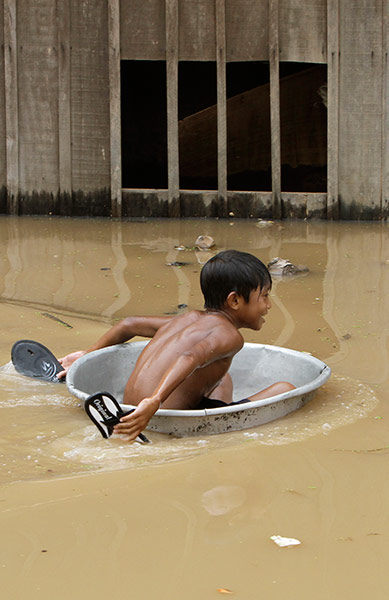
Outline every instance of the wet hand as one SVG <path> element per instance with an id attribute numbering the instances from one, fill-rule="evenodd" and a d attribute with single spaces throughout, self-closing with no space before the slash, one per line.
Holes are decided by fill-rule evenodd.
<path id="1" fill-rule="evenodd" d="M 121 418 L 119 423 L 113 429 L 114 433 L 123 434 L 129 436 L 129 441 L 135 440 L 140 433 L 145 429 L 149 421 L 159 407 L 159 401 L 152 398 L 146 398 L 141 401 L 137 407 L 132 413 Z"/>
<path id="2" fill-rule="evenodd" d="M 58 361 L 64 368 L 64 370 L 58 373 L 57 376 L 58 379 L 61 379 L 66 376 L 67 372 L 72 364 L 79 358 L 85 355 L 87 351 L 77 351 L 72 353 L 71 353 L 62 358 L 58 359 Z"/>

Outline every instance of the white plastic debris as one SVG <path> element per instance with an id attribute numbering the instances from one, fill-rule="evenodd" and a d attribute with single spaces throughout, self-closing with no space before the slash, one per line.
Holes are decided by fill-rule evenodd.
<path id="1" fill-rule="evenodd" d="M 274 221 L 266 220 L 259 219 L 255 225 L 259 228 L 265 228 L 270 227 L 274 225 Z"/>
<path id="2" fill-rule="evenodd" d="M 270 536 L 270 539 L 276 543 L 279 547 L 288 547 L 298 545 L 302 544 L 301 543 L 298 539 L 283 537 L 279 535 L 273 535 L 275 536 Z"/>
<path id="3" fill-rule="evenodd" d="M 200 250 L 207 250 L 214 246 L 215 244 L 214 240 L 211 236 L 205 235 L 201 235 L 199 236 L 198 236 L 195 242 L 195 246 Z"/>

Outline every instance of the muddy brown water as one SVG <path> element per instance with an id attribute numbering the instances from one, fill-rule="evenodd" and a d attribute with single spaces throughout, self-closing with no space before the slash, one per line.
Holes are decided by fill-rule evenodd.
<path id="1" fill-rule="evenodd" d="M 244 599 L 387 599 L 389 592 L 387 550 L 389 535 L 388 509 L 389 411 L 388 337 L 389 329 L 389 227 L 383 223 L 282 222 L 263 229 L 253 221 L 164 220 L 140 222 L 112 222 L 108 220 L 4 217 L 0 219 L 0 311 L 2 327 L 0 346 L 0 484 L 2 597 L 8 600 L 107 598 L 215 599 L 224 595 Z M 246 341 L 276 344 L 312 353 L 330 365 L 334 375 L 306 407 L 285 418 L 251 430 L 203 438 L 173 439 L 152 432 L 150 446 L 132 445 L 119 438 L 104 441 L 86 418 L 78 402 L 63 385 L 38 382 L 16 374 L 10 362 L 10 347 L 19 338 L 37 339 L 51 348 L 57 356 L 89 345 L 117 319 L 130 314 L 163 314 L 203 306 L 198 282 L 201 266 L 208 254 L 194 251 L 193 243 L 200 234 L 213 236 L 217 251 L 228 247 L 252 252 L 265 262 L 276 256 L 309 266 L 310 272 L 287 280 L 275 280 L 272 292 L 273 307 L 261 332 L 243 331 Z M 269 539 L 274 535 L 297 538 L 301 545 L 282 549 Z M 175 261 L 190 263 L 182 267 L 166 265 Z"/>

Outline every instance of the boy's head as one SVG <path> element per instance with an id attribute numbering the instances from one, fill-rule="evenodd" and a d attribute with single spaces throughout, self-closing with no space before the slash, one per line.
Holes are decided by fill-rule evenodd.
<path id="1" fill-rule="evenodd" d="M 222 308 L 231 292 L 235 292 L 248 303 L 251 291 L 258 288 L 262 289 L 265 287 L 271 288 L 272 283 L 271 276 L 266 266 L 256 257 L 248 253 L 235 250 L 227 250 L 219 253 L 208 260 L 202 269 L 200 277 L 200 283 L 205 302 L 205 308 L 217 310 Z"/>

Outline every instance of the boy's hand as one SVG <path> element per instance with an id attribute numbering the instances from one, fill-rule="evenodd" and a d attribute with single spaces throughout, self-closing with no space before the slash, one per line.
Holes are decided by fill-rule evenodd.
<path id="1" fill-rule="evenodd" d="M 149 421 L 159 407 L 159 401 L 153 398 L 144 398 L 139 404 L 135 410 L 130 414 L 121 418 L 119 423 L 113 429 L 114 433 L 128 435 L 131 441 L 135 440 L 138 435 L 145 429 Z"/>
<path id="2" fill-rule="evenodd" d="M 79 358 L 85 355 L 87 351 L 77 351 L 72 353 L 71 353 L 62 358 L 58 359 L 58 361 L 64 368 L 64 370 L 58 373 L 57 376 L 58 379 L 61 379 L 66 376 L 66 374 L 72 364 Z"/>

